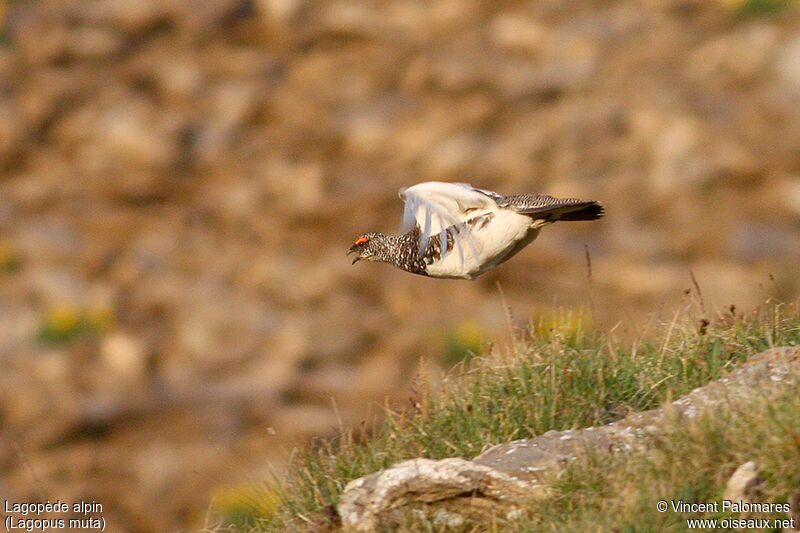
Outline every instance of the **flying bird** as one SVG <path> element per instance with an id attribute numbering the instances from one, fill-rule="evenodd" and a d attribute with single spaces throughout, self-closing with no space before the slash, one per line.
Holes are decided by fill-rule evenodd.
<path id="1" fill-rule="evenodd" d="M 426 182 L 399 190 L 399 196 L 405 202 L 402 235 L 390 235 L 374 232 L 366 233 L 355 239 L 347 254 L 357 254 L 352 264 L 362 259 L 388 263 L 412 273 L 431 277 L 472 279 L 507 260 L 535 239 L 543 227 L 559 220 L 572 221 L 596 220 L 604 215 L 604 208 L 599 202 L 572 198 L 561 198 L 540 194 L 520 194 L 505 196 L 492 191 L 476 188 L 464 183 Z"/>

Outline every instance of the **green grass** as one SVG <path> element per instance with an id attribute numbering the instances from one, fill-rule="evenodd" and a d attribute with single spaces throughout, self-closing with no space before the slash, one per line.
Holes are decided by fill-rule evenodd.
<path id="1" fill-rule="evenodd" d="M 36 339 L 40 344 L 63 345 L 82 338 L 96 338 L 107 329 L 114 319 L 113 309 L 101 306 L 85 309 L 72 304 L 61 304 L 48 309 L 42 316 L 37 333 Z"/>
<path id="2" fill-rule="evenodd" d="M 800 317 L 794 305 L 769 305 L 745 317 L 730 310 L 711 319 L 689 310 L 667 323 L 654 325 L 633 342 L 622 342 L 611 332 L 584 330 L 581 326 L 533 328 L 510 348 L 494 347 L 451 374 L 440 390 L 432 394 L 423 369 L 416 388 L 421 392 L 412 404 L 403 409 L 387 410 L 386 417 L 375 425 L 370 434 L 347 431 L 335 440 L 321 442 L 302 453 L 292 476 L 273 485 L 279 504 L 271 516 L 259 520 L 257 526 L 240 531 L 291 531 L 335 525 L 334 507 L 347 482 L 411 457 L 473 457 L 491 445 L 514 439 L 537 436 L 547 431 L 606 424 L 634 411 L 650 409 L 719 377 L 754 354 L 769 347 L 800 344 Z M 681 427 L 652 442 L 659 454 L 621 457 L 600 454 L 572 464 L 564 474 L 553 480 L 553 495 L 545 501 L 532 502 L 526 515 L 511 524 L 495 517 L 489 524 L 466 524 L 462 531 L 681 531 L 686 529 L 681 514 L 656 512 L 654 504 L 658 499 L 696 501 L 718 500 L 728 477 L 741 462 L 755 459 L 769 480 L 766 496 L 785 502 L 792 487 L 800 487 L 800 426 L 796 422 L 800 399 L 789 394 L 775 403 L 752 406 L 752 413 L 718 414 L 689 427 Z M 418 522 L 400 530 L 441 531 L 441 527 Z"/>
<path id="3" fill-rule="evenodd" d="M 544 501 L 533 502 L 526 517 L 518 521 L 512 530 L 529 531 L 653 531 L 687 531 L 686 518 L 739 518 L 738 514 L 727 512 L 692 513 L 658 512 L 654 504 L 660 500 L 683 500 L 687 502 L 721 502 L 726 483 L 737 467 L 747 461 L 754 460 L 764 481 L 759 488 L 759 502 L 787 503 L 794 492 L 800 490 L 800 429 L 795 420 L 800 410 L 800 399 L 795 390 L 787 390 L 769 402 L 760 400 L 736 413 L 721 408 L 690 424 L 670 428 L 663 436 L 651 439 L 647 451 L 628 455 L 597 454 L 572 463 L 564 474 L 553 480 L 554 496 Z M 784 513 L 754 513 L 757 518 L 789 518 Z"/>
<path id="4" fill-rule="evenodd" d="M 742 0 L 735 5 L 738 16 L 746 17 L 770 15 L 776 15 L 781 13 L 792 7 L 796 0 Z"/>

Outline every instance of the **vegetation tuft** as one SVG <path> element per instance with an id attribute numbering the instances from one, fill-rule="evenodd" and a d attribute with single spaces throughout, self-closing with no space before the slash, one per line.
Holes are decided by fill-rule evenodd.
<path id="1" fill-rule="evenodd" d="M 733 2 L 735 6 L 735 10 L 739 16 L 744 17 L 772 15 L 776 15 L 782 13 L 791 7 L 797 0 L 738 0 L 737 2 Z"/>
<path id="2" fill-rule="evenodd" d="M 52 307 L 42 316 L 36 338 L 40 344 L 63 345 L 81 338 L 95 338 L 108 328 L 113 321 L 114 315 L 112 309 L 105 307 L 98 307 L 83 309 L 71 304 L 63 304 Z"/>
<path id="3" fill-rule="evenodd" d="M 540 320 L 506 347 L 494 346 L 451 373 L 437 392 L 431 393 L 423 365 L 417 387 L 420 393 L 407 408 L 386 411 L 385 419 L 375 423 L 370 434 L 349 432 L 302 453 L 289 480 L 275 481 L 273 488 L 278 504 L 272 514 L 250 522 L 238 531 L 318 530 L 336 526 L 335 505 L 347 482 L 412 457 L 442 458 L 456 456 L 471 458 L 493 444 L 559 430 L 606 424 L 636 411 L 654 408 L 720 377 L 752 355 L 770 347 L 800 344 L 800 316 L 795 305 L 770 303 L 745 316 L 732 308 L 710 318 L 691 302 L 670 321 L 659 322 L 656 317 L 634 341 L 622 341 L 616 330 L 602 331 L 584 329 L 574 313 L 559 313 L 551 320 Z M 800 427 L 796 423 L 800 400 L 794 393 L 772 402 L 752 406 L 752 412 L 722 413 L 706 417 L 689 427 L 678 428 L 651 443 L 656 455 L 594 456 L 574 463 L 553 481 L 554 491 L 545 501 L 532 502 L 526 514 L 510 523 L 493 517 L 490 524 L 465 524 L 462 531 L 684 531 L 686 515 L 656 512 L 657 500 L 719 501 L 727 479 L 739 464 L 754 459 L 765 477 L 764 501 L 786 502 L 800 485 Z M 418 522 L 413 530 L 440 531 L 442 526 Z M 558 315 L 569 323 L 558 324 Z"/>

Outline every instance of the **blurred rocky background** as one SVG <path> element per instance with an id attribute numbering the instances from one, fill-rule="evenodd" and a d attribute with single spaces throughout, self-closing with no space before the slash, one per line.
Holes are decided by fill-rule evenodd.
<path id="1" fill-rule="evenodd" d="M 792 2 L 775 0 L 585 0 L 579 1 L 379 0 L 363 2 L 298 0 L 15 0 L 0 5 L 0 498 L 101 501 L 111 531 L 154 532 L 201 527 L 225 488 L 257 484 L 285 464 L 295 444 L 374 420 L 384 401 L 408 401 L 420 359 L 446 367 L 487 342 L 505 338 L 506 303 L 518 325 L 567 308 L 607 329 L 619 320 L 636 335 L 660 308 L 668 319 L 694 274 L 708 309 L 734 304 L 745 310 L 769 298 L 796 299 L 800 286 L 800 14 Z M 597 223 L 559 223 L 509 262 L 474 282 L 426 279 L 379 264 L 350 264 L 344 251 L 365 230 L 397 231 L 402 210 L 397 188 L 426 180 L 464 181 L 505 193 L 540 192 L 601 200 L 608 216 Z"/>

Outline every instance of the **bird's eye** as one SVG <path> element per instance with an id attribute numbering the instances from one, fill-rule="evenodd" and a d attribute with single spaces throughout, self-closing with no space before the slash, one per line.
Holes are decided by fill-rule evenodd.
<path id="1" fill-rule="evenodd" d="M 367 243 L 369 239 L 365 236 L 363 236 L 356 239 L 355 244 L 358 246 L 363 248 L 366 243 Z"/>
<path id="2" fill-rule="evenodd" d="M 365 241 L 362 241 L 358 243 L 359 248 L 360 247 L 363 247 L 365 243 Z"/>

